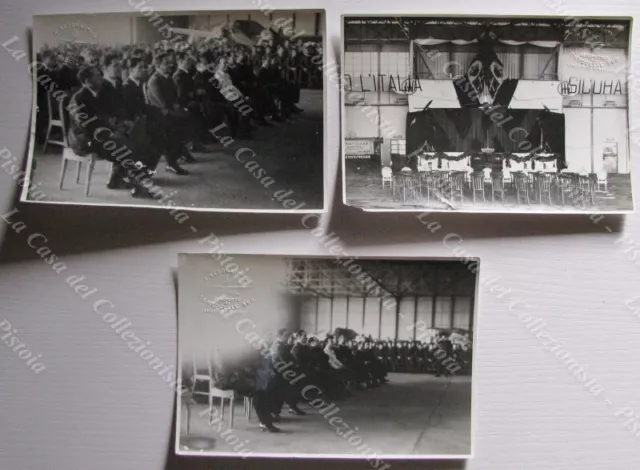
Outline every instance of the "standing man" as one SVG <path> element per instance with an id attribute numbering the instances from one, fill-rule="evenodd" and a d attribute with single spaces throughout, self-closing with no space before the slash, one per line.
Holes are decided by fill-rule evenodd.
<path id="1" fill-rule="evenodd" d="M 272 369 L 270 356 L 261 357 L 261 361 L 256 374 L 256 390 L 253 401 L 255 410 L 258 417 L 260 429 L 265 432 L 276 433 L 281 431 L 275 425 L 274 427 L 272 413 L 274 397 L 276 390 L 276 372 Z"/>
<path id="2" fill-rule="evenodd" d="M 304 415 L 307 414 L 297 407 L 298 398 L 295 387 L 288 382 L 282 375 L 281 371 L 277 369 L 279 364 L 285 364 L 291 362 L 296 362 L 291 353 L 291 345 L 288 344 L 289 334 L 285 328 L 278 331 L 276 340 L 272 346 L 272 366 L 276 374 L 277 389 L 272 412 L 276 421 L 280 419 L 280 415 L 283 404 L 285 403 L 289 406 L 288 413 L 298 415 Z"/>

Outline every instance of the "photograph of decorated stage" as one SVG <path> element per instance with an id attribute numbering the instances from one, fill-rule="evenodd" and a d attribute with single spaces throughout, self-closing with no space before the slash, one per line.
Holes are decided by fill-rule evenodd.
<path id="1" fill-rule="evenodd" d="M 626 212 L 633 211 L 627 78 L 631 21 L 627 19 L 493 18 L 389 16 L 343 16 L 343 199 L 346 204 L 366 210 L 404 211 L 408 210 L 514 212 Z"/>
<path id="2" fill-rule="evenodd" d="M 366 460 L 376 468 L 388 468 L 387 458 L 464 458 L 472 455 L 472 384 L 478 260 L 460 261 L 383 259 L 349 259 L 337 264 L 335 259 L 247 255 L 222 256 L 216 259 L 208 254 L 183 254 L 179 258 L 178 351 L 178 378 L 176 452 L 183 455 L 354 458 Z"/>
<path id="3" fill-rule="evenodd" d="M 325 22 L 323 10 L 281 11 L 268 9 L 252 11 L 156 12 L 145 6 L 138 12 L 110 14 L 34 16 L 33 38 L 34 60 L 29 69 L 34 75 L 35 107 L 26 182 L 23 187 L 22 200 L 31 202 L 160 207 L 205 210 L 276 212 L 295 211 L 321 212 L 324 206 L 324 76 L 322 72 Z"/>

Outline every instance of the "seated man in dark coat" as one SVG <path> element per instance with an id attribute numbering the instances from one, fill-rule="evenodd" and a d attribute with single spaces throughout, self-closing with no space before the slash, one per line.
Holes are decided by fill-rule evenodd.
<path id="1" fill-rule="evenodd" d="M 207 127 L 202 105 L 196 98 L 196 91 L 194 78 L 195 70 L 195 63 L 193 58 L 186 52 L 180 52 L 176 54 L 178 68 L 172 77 L 176 87 L 179 106 L 187 111 L 191 115 L 189 130 L 187 138 L 191 141 L 187 149 L 195 152 L 200 151 L 206 151 L 197 142 L 210 138 Z M 187 150 L 183 154 L 184 160 L 190 163 L 195 163 L 196 161 Z"/>
<path id="2" fill-rule="evenodd" d="M 147 174 L 150 179 L 143 149 L 138 146 L 127 137 L 125 129 L 116 125 L 114 116 L 108 115 L 112 107 L 106 103 L 102 94 L 103 79 L 99 70 L 93 66 L 88 66 L 81 69 L 78 77 L 83 87 L 72 98 L 70 104 L 67 108 L 71 123 L 68 137 L 70 145 L 77 154 L 82 155 L 93 152 L 100 158 L 113 162 L 114 169 L 107 185 L 109 189 L 116 189 L 122 186 L 122 176 L 128 173 L 125 166 L 136 169 Z M 132 193 L 134 197 L 149 196 L 139 179 L 132 179 L 133 188 Z"/>
<path id="3" fill-rule="evenodd" d="M 164 128 L 173 130 L 168 137 L 170 146 L 166 150 L 165 156 L 167 160 L 167 170 L 179 175 L 185 175 L 189 173 L 178 165 L 178 160 L 184 150 L 187 139 L 185 135 L 188 124 L 188 113 L 179 105 L 177 89 L 172 77 L 175 66 L 172 55 L 165 53 L 161 53 L 156 56 L 155 61 L 156 70 L 147 83 L 147 98 L 148 104 L 158 109 L 164 117 L 165 124 Z"/>
<path id="4" fill-rule="evenodd" d="M 107 54 L 102 59 L 103 84 L 102 95 L 106 105 L 110 107 L 109 112 L 110 116 L 115 117 L 118 125 L 125 119 L 125 110 L 123 96 L 122 68 L 118 57 L 114 54 Z"/>

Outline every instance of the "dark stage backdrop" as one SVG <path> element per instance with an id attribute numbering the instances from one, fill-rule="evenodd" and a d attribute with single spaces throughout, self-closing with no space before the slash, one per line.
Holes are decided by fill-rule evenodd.
<path id="1" fill-rule="evenodd" d="M 483 147 L 494 148 L 496 153 L 525 153 L 533 151 L 540 146 L 542 136 L 545 146 L 540 152 L 557 154 L 559 160 L 564 161 L 565 147 L 565 123 L 563 114 L 543 110 L 503 109 L 494 111 L 493 115 L 482 109 L 433 109 L 408 113 L 406 134 L 407 138 L 407 156 L 420 149 L 428 151 L 479 153 Z M 498 112 L 502 112 L 502 117 L 498 116 Z"/>

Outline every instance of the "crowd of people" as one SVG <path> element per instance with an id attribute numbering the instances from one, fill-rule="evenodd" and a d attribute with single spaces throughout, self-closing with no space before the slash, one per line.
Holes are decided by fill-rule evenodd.
<path id="1" fill-rule="evenodd" d="M 280 420 L 281 411 L 286 403 L 289 413 L 296 415 L 305 415 L 298 405 L 310 399 L 303 391 L 311 385 L 327 400 L 336 401 L 348 398 L 357 393 L 381 386 L 389 381 L 387 372 L 433 373 L 437 376 L 450 376 L 454 373 L 462 374 L 471 372 L 471 346 L 452 343 L 447 333 L 441 333 L 427 342 L 417 341 L 377 340 L 361 336 L 351 338 L 336 331 L 323 339 L 309 335 L 303 330 L 291 333 L 284 329 L 279 331 L 273 342 L 262 352 L 258 352 L 250 360 L 235 364 L 222 356 L 218 350 L 213 354 L 213 386 L 223 390 L 233 390 L 242 395 L 252 397 L 261 430 L 268 432 L 280 432 L 274 424 Z M 461 367 L 453 368 L 449 365 L 453 362 Z M 197 384 L 193 383 L 194 391 Z"/>
<path id="2" fill-rule="evenodd" d="M 252 47 L 234 43 L 227 38 L 210 38 L 198 41 L 171 43 L 164 41 L 153 46 L 133 46 L 109 47 L 87 44 L 68 43 L 41 51 L 37 57 L 38 109 L 36 121 L 36 137 L 40 143 L 48 138 L 49 108 L 54 115 L 62 103 L 70 122 L 67 138 L 70 146 L 80 155 L 95 153 L 99 158 L 112 162 L 112 172 L 106 186 L 110 189 L 131 189 L 133 197 L 151 197 L 142 180 L 151 181 L 161 157 L 165 157 L 167 170 L 181 176 L 189 174 L 182 164 L 194 162 L 192 152 L 205 150 L 225 137 L 233 139 L 251 139 L 253 130 L 260 126 L 269 126 L 286 121 L 304 110 L 298 106 L 301 87 L 322 87 L 322 44 L 288 39 L 281 34 L 275 34 Z M 145 177 L 132 177 L 132 168 Z"/>

